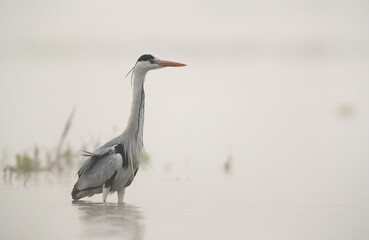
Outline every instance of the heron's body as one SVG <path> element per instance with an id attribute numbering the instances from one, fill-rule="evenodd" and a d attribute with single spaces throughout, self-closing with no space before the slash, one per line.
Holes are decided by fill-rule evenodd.
<path id="1" fill-rule="evenodd" d="M 138 60 L 134 68 L 133 85 L 133 97 L 131 111 L 127 126 L 123 133 L 102 146 L 93 153 L 87 152 L 83 155 L 90 157 L 84 163 L 78 172 L 78 180 L 74 186 L 72 193 L 72 199 L 78 199 L 100 193 L 103 193 L 103 201 L 105 202 L 108 194 L 118 191 L 118 201 L 121 202 L 124 196 L 125 190 L 132 182 L 138 170 L 140 163 L 140 157 L 143 146 L 144 107 L 145 103 L 144 83 L 146 74 L 149 70 L 169 66 L 184 66 L 186 65 L 173 62 L 163 61 L 155 58 L 151 55 L 143 55 Z"/>

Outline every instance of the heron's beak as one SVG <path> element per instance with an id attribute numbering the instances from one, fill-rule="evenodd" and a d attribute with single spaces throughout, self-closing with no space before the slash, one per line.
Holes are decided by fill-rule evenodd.
<path id="1" fill-rule="evenodd" d="M 156 63 L 161 66 L 165 67 L 169 66 L 174 67 L 179 67 L 186 66 L 186 64 L 184 64 L 176 62 L 169 61 L 163 60 L 156 60 Z"/>

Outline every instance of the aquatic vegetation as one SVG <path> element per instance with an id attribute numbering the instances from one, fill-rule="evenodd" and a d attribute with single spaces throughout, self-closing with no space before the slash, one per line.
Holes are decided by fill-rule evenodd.
<path id="1" fill-rule="evenodd" d="M 39 165 L 37 161 L 29 156 L 30 155 L 25 154 L 23 155 L 17 154 L 16 157 L 16 169 L 20 170 L 21 171 L 32 171 L 37 170 L 39 169 Z"/>
<path id="2" fill-rule="evenodd" d="M 149 166 L 150 162 L 150 155 L 145 151 L 143 152 L 142 153 L 140 157 L 140 166 L 144 169 L 145 169 Z"/>
<path id="3" fill-rule="evenodd" d="M 48 171 L 52 171 L 57 170 L 59 173 L 65 169 L 71 169 L 73 165 L 74 161 L 73 159 L 79 155 L 69 147 L 65 148 L 64 144 L 70 130 L 71 124 L 74 116 L 75 110 L 73 110 L 67 120 L 63 131 L 57 146 L 56 150 L 44 149 L 39 148 L 36 144 L 33 150 L 33 155 L 28 152 L 20 153 L 16 154 L 15 159 L 16 162 L 15 165 L 8 165 L 3 169 L 4 173 L 4 179 L 11 181 L 12 173 L 21 174 L 28 174 L 32 172 Z M 9 178 L 8 176 L 9 171 Z"/>
<path id="4" fill-rule="evenodd" d="M 3 168 L 4 180 L 12 182 L 11 180 L 13 173 L 20 174 L 27 174 L 44 171 L 55 172 L 60 173 L 64 171 L 74 171 L 76 166 L 79 166 L 84 159 L 81 156 L 80 149 L 95 149 L 100 145 L 98 140 L 89 141 L 88 143 L 84 143 L 81 147 L 73 148 L 67 143 L 67 138 L 71 128 L 73 118 L 75 114 L 75 110 L 73 109 L 68 118 L 58 142 L 56 148 L 47 149 L 41 148 L 36 144 L 31 150 L 16 154 L 15 159 L 15 165 L 7 165 Z M 149 165 L 150 157 L 145 151 L 141 156 L 141 166 L 144 168 Z"/>

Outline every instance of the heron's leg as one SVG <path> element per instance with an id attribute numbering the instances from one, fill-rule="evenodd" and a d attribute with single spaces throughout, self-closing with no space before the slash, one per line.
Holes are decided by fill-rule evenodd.
<path id="1" fill-rule="evenodd" d="M 123 200 L 125 193 L 125 188 L 122 189 L 117 191 L 118 195 L 118 201 L 119 203 L 123 202 Z"/>
<path id="2" fill-rule="evenodd" d="M 103 202 L 107 202 L 106 201 L 107 196 L 110 191 L 110 187 L 105 187 L 105 184 L 102 189 L 103 189 Z"/>

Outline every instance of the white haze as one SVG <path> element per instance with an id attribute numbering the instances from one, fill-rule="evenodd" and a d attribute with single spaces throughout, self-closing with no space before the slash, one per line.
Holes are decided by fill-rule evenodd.
<path id="1" fill-rule="evenodd" d="M 218 171 L 229 156 L 233 158 L 236 173 L 247 185 L 252 179 L 254 191 L 274 190 L 285 192 L 315 192 L 354 193 L 353 198 L 360 196 L 368 197 L 369 169 L 369 80 L 369 5 L 366 1 L 119 1 L 0 1 L 0 148 L 3 152 L 2 163 L 14 164 L 14 154 L 29 151 L 36 145 L 49 149 L 55 147 L 69 113 L 75 108 L 76 114 L 66 143 L 77 151 L 83 143 L 97 141 L 102 143 L 123 131 L 129 113 L 131 98 L 130 80 L 123 78 L 141 54 L 150 53 L 162 58 L 189 64 L 184 68 L 171 68 L 150 72 L 146 81 L 146 106 L 144 136 L 146 150 L 151 156 L 153 169 L 160 169 L 170 163 L 178 170 L 186 163 L 190 166 L 188 172 L 199 175 Z"/>

